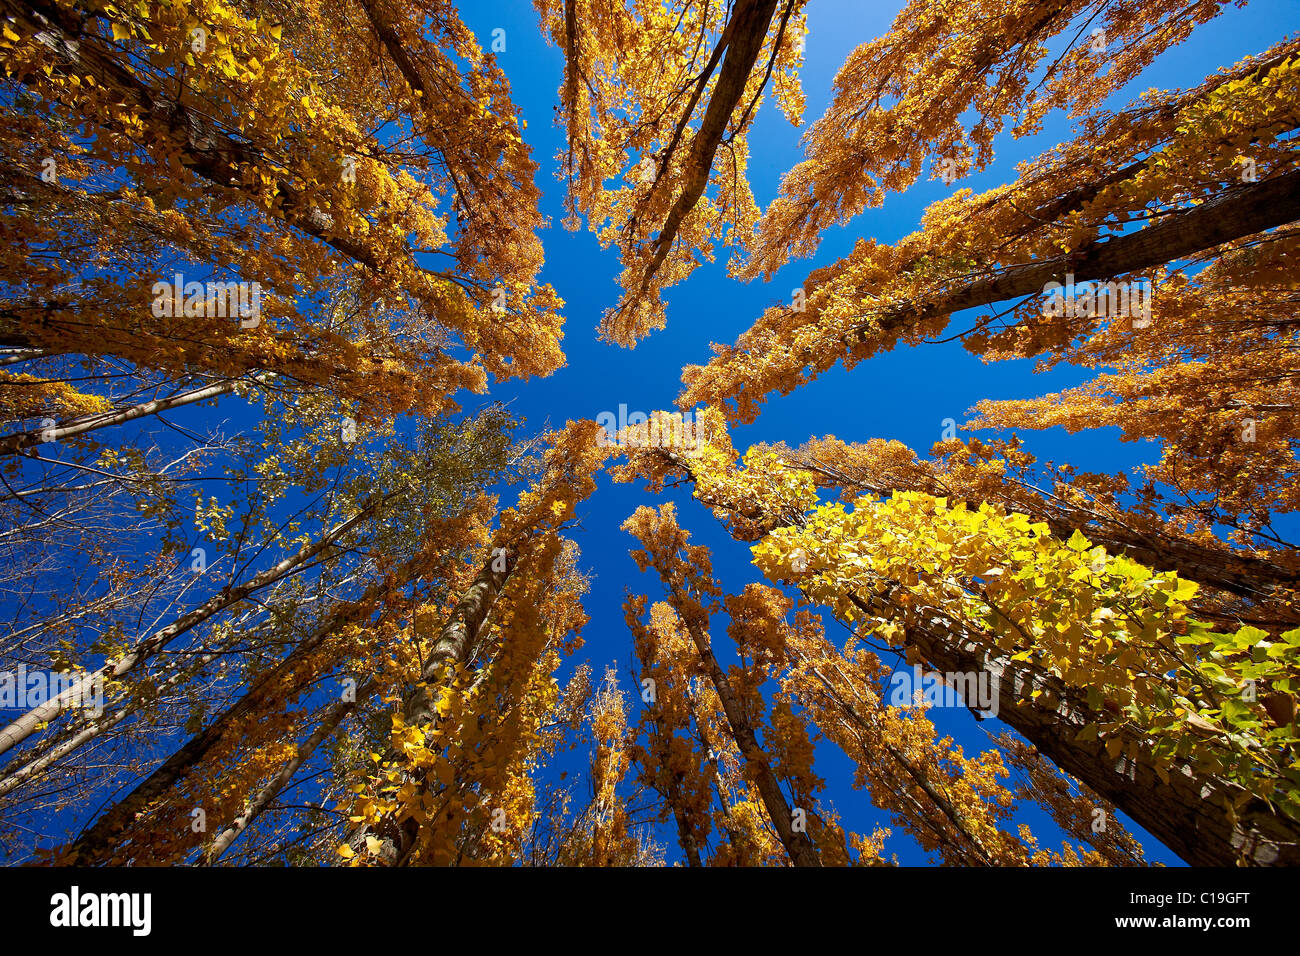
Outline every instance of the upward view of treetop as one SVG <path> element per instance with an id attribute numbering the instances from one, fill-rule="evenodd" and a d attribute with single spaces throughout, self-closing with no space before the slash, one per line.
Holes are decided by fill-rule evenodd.
<path id="1" fill-rule="evenodd" d="M 1300 38 L 1272 16 L 1273 37 L 1219 63 L 1183 53 L 1254 11 L 1220 0 L 910 0 L 884 28 L 827 0 L 532 0 L 507 14 L 443 0 L 0 0 L 0 413 L 0 850 L 6 863 L 56 865 L 997 866 L 1300 865 Z M 819 422 L 827 405 L 885 405 L 904 423 L 912 398 L 880 383 L 914 353 L 969 390 L 940 428 Z M 813 58 L 822 27 L 845 38 L 832 64 Z M 627 413 L 646 389 L 659 409 Z"/>

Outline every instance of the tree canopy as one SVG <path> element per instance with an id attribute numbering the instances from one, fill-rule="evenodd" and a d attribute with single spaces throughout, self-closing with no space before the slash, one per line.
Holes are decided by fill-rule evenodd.
<path id="1" fill-rule="evenodd" d="M 905 861 L 962 866 L 1294 865 L 1300 863 L 1300 319 L 1300 40 L 1283 36 L 1164 88 L 1147 83 L 1169 55 L 1237 14 L 1224 0 L 909 0 L 883 35 L 856 36 L 829 89 L 813 89 L 807 48 L 816 0 L 534 0 L 527 40 L 550 58 L 518 66 L 519 31 L 489 30 L 453 0 L 0 0 L 0 512 L 0 849 L 8 862 L 71 865 L 892 866 Z M 874 432 L 828 435 L 815 422 L 819 380 L 840 376 L 851 402 L 909 404 L 873 387 L 872 364 L 958 342 L 974 367 L 1033 368 L 1053 385 L 983 394 L 926 449 Z M 544 389 L 565 375 L 564 326 L 596 301 L 584 338 L 635 357 L 638 380 L 674 383 L 659 409 L 626 414 L 634 391 L 576 409 Z M 707 357 L 657 348 L 671 328 L 726 329 L 727 292 L 781 276 L 803 277 Z M 874 213 L 936 194 L 896 239 L 882 238 Z M 567 259 L 547 210 L 612 254 Z M 795 129 L 801 157 L 772 176 L 773 137 Z M 547 97 L 557 151 L 524 114 Z M 776 405 L 804 400 L 795 438 Z M 704 277 L 719 291 L 708 308 L 688 295 Z M 1146 455 L 1129 468 L 1112 449 L 1131 441 Z M 806 95 L 827 98 L 822 116 L 805 124 Z"/>

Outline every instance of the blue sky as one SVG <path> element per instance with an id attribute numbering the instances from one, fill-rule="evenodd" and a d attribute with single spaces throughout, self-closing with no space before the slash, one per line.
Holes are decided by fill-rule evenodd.
<path id="1" fill-rule="evenodd" d="M 725 261 L 705 265 L 667 293 L 668 325 L 631 350 L 599 342 L 594 331 L 601 314 L 617 300 L 618 251 L 602 249 L 590 231 L 569 232 L 561 227 L 563 185 L 554 175 L 564 132 L 552 123 L 562 72 L 562 52 L 544 43 L 532 4 L 524 0 L 464 5 L 463 16 L 487 47 L 495 27 L 506 30 L 506 51 L 497 55 L 528 125 L 525 135 L 539 164 L 544 209 L 553 224 L 543 235 L 547 256 L 542 276 L 565 299 L 567 365 L 549 378 L 492 389 L 534 427 L 618 410 L 620 403 L 644 412 L 671 407 L 680 390 L 681 366 L 707 361 L 710 342 L 732 342 L 769 305 L 786 298 L 810 271 L 845 255 L 859 236 L 890 243 L 916 229 L 925 206 L 956 188 L 986 189 L 1014 178 L 1015 164 L 1070 136 L 1071 124 L 1059 113 L 1049 117 L 1041 134 L 1020 140 L 1000 137 L 994 164 L 950 186 L 928 179 L 841 227 L 829 229 L 815 258 L 789 263 L 771 282 L 740 283 L 726 276 Z M 979 399 L 1037 396 L 1084 380 L 1079 370 L 1064 366 L 1036 376 L 1029 361 L 985 365 L 956 343 L 896 349 L 845 372 L 840 366 L 786 397 L 772 397 L 755 423 L 732 431 L 739 449 L 760 441 L 802 442 L 812 435 L 833 434 L 849 442 L 892 437 L 923 453 L 939 438 L 944 418 L 960 420 Z M 586 603 L 591 620 L 576 660 L 589 659 L 597 674 L 610 662 L 626 675 L 631 649 L 620 608 L 626 586 L 661 598 L 657 583 L 639 573 L 628 555 L 630 540 L 618 527 L 647 497 L 639 486 L 616 485 L 603 476 L 597 493 L 585 504 L 577 539 L 596 580 Z M 1266 0 L 1243 9 L 1230 8 L 1182 45 L 1164 53 L 1146 73 L 1106 104 L 1120 107 L 1148 88 L 1189 87 L 1220 67 L 1271 46 L 1298 17 L 1295 0 Z M 807 100 L 804 124 L 817 120 L 828 104 L 835 72 L 854 46 L 887 32 L 902 3 L 812 0 L 802 81 Z M 1114 430 L 1073 435 L 1054 429 L 1023 436 L 1035 454 L 1095 470 L 1126 470 L 1153 455 L 1154 447 L 1116 441 Z M 774 198 L 781 174 L 801 158 L 798 130 L 766 102 L 751 133 L 750 183 L 762 209 Z M 715 570 L 730 593 L 761 577 L 749 562 L 748 548 L 729 539 L 707 511 L 676 492 L 680 517 L 697 541 L 713 549 Z M 861 833 L 887 822 L 850 783 L 848 764 L 831 747 L 820 748 L 818 769 L 845 824 Z M 932 718 L 970 751 L 988 740 L 965 711 L 932 710 Z M 924 863 L 926 857 L 898 831 L 887 846 L 905 863 Z M 1039 813 L 1028 817 L 1046 846 L 1060 845 L 1056 832 Z M 1179 860 L 1152 840 L 1146 840 L 1149 860 L 1177 865 Z"/>

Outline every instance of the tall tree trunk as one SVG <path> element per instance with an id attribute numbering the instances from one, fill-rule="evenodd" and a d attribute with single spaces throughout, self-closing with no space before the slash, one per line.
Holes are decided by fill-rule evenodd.
<path id="1" fill-rule="evenodd" d="M 120 724 L 136 712 L 136 708 L 129 703 L 110 714 L 88 719 L 83 727 L 74 730 L 67 739 L 54 743 L 49 749 L 24 763 L 20 762 L 13 765 L 0 781 L 0 798 L 6 796 L 27 782 L 35 779 L 64 758 Z M 159 697 L 183 681 L 186 672 L 179 671 L 173 673 L 158 685 L 156 692 Z M 201 656 L 200 666 L 205 665 L 217 656 L 218 652 L 210 652 Z M 29 755 L 27 751 L 23 751 L 24 758 Z"/>
<path id="2" fill-rule="evenodd" d="M 1190 864 L 1207 866 L 1262 865 L 1300 865 L 1300 824 L 1285 818 L 1257 799 L 1246 800 L 1233 823 L 1221 798 L 1242 796 L 1241 788 L 1225 779 L 1199 773 L 1186 763 L 1170 770 L 1168 785 L 1147 764 L 1108 756 L 1102 739 L 1078 740 L 1083 727 L 1110 719 L 1089 709 L 1081 693 L 1031 665 L 1012 661 L 1009 655 L 992 652 L 975 637 L 944 625 L 937 613 L 929 628 L 909 628 L 906 640 L 932 670 L 948 673 L 989 673 L 997 682 L 998 717 L 1023 735 L 1048 759 L 1107 799 Z M 693 482 L 697 481 L 690 460 L 669 451 L 664 456 Z M 1034 688 L 1051 689 L 1057 702 L 1053 707 L 1029 696 Z M 802 515 L 771 518 L 771 525 L 802 525 Z M 874 611 L 859 595 L 849 595 L 864 611 Z M 729 502 L 719 500 L 705 502 L 716 508 L 730 508 Z M 1300 181 L 1300 172 L 1293 174 L 1292 186 Z M 762 512 L 762 504 L 750 507 Z"/>
<path id="3" fill-rule="evenodd" d="M 449 616 L 422 670 L 420 682 L 405 695 L 403 702 L 403 718 L 408 725 L 426 726 L 436 719 L 434 688 L 440 685 L 447 666 L 466 662 L 478 646 L 486 629 L 490 613 L 506 583 L 517 566 L 519 554 L 517 549 L 494 549 L 492 556 L 486 561 Z M 378 858 L 385 864 L 400 864 L 406 861 L 415 846 L 420 826 L 413 818 L 402 821 L 389 817 L 372 826 L 361 825 L 349 836 L 348 843 L 358 850 L 367 847 L 369 838 L 378 839 L 383 845 Z M 379 764 L 398 762 L 400 755 L 390 747 Z"/>
<path id="4" fill-rule="evenodd" d="M 322 741 L 332 733 L 339 725 L 374 688 L 374 683 L 369 681 L 357 688 L 355 699 L 338 701 L 329 710 L 306 740 L 300 744 L 294 756 L 287 760 L 277 775 L 247 801 L 244 810 L 231 825 L 221 832 L 203 852 L 199 863 L 206 865 L 214 865 L 251 823 L 257 819 L 289 784 L 302 765 L 312 754 Z"/>
<path id="5" fill-rule="evenodd" d="M 766 37 L 777 6 L 777 0 L 736 0 L 725 34 L 726 50 L 710 100 L 683 167 L 686 176 L 683 188 L 674 203 L 655 241 L 653 257 L 642 276 L 641 293 L 645 293 L 669 252 L 682 222 L 703 195 L 717 150 L 722 142 L 729 121 L 740 101 Z"/>
<path id="6" fill-rule="evenodd" d="M 0 0 L 0 12 L 21 32 L 34 35 L 40 43 L 60 57 L 65 67 L 80 76 L 92 78 L 99 87 L 112 92 L 124 108 L 140 111 L 146 134 L 134 136 L 144 149 L 155 143 L 166 143 L 179 149 L 185 166 L 199 176 L 224 189 L 241 192 L 249 190 L 242 170 L 264 167 L 257 144 L 246 144 L 228 135 L 215 122 L 166 93 L 151 89 L 100 48 L 100 39 L 83 32 L 76 14 L 56 4 Z M 270 212 L 348 257 L 382 273 L 383 269 L 371 249 L 350 237 L 333 232 L 334 219 L 308 199 L 304 192 L 282 177 L 274 183 L 278 200 Z M 19 77 L 20 82 L 31 83 L 36 77 Z M 131 136 L 131 130 L 118 130 Z"/>
<path id="7" fill-rule="evenodd" d="M 806 832 L 793 830 L 793 811 L 787 802 L 767 756 L 760 746 L 752 726 L 712 651 L 709 637 L 700 626 L 683 614 L 684 598 L 676 581 L 664 576 L 671 593 L 671 602 L 691 637 L 706 671 L 717 692 L 732 735 L 751 773 L 770 820 L 792 863 L 797 866 L 820 866 L 821 862 L 815 847 Z"/>
<path id="8" fill-rule="evenodd" d="M 664 771 L 664 797 L 674 816 L 679 842 L 690 867 L 701 867 L 701 858 L 698 846 L 691 828 L 689 819 L 684 811 L 679 779 L 666 768 L 669 754 L 668 738 L 655 721 L 649 729 L 652 751 L 658 764 Z"/>
<path id="9" fill-rule="evenodd" d="M 710 773 L 710 779 L 718 795 L 719 806 L 721 811 L 723 826 L 733 847 L 739 847 L 742 843 L 732 815 L 731 805 L 728 800 L 728 791 L 720 771 L 718 752 L 713 743 L 704 724 L 699 718 L 695 706 L 695 694 L 690 694 L 690 705 L 697 733 L 697 738 L 702 746 Z"/>
<path id="10" fill-rule="evenodd" d="M 1284 567 L 1254 555 L 1237 553 L 1225 548 L 1215 548 L 1167 534 L 1139 530 L 1109 516 L 1078 507 L 1045 500 L 1036 496 L 1034 502 L 1022 497 L 1008 496 L 991 502 L 1026 514 L 1033 520 L 1046 522 L 1054 535 L 1066 540 L 1077 529 L 1094 544 L 1104 545 L 1112 555 L 1122 553 L 1157 570 L 1177 572 L 1180 577 L 1254 601 L 1266 601 L 1282 592 L 1300 588 L 1300 571 Z M 797 452 L 789 457 L 790 463 L 831 480 L 843 489 L 855 489 L 886 497 L 898 491 L 920 491 L 934 496 L 962 498 L 975 507 L 980 503 L 943 484 L 941 475 L 915 474 L 894 474 L 867 479 L 846 475 Z M 1280 601 L 1269 605 L 1268 611 L 1280 621 L 1300 623 L 1300 608 Z"/>
<path id="11" fill-rule="evenodd" d="M 990 853 L 966 816 L 948 797 L 941 785 L 932 781 L 922 768 L 917 767 L 901 750 L 884 740 L 883 746 L 887 755 L 926 796 L 969 844 L 951 848 L 964 864 L 991 865 Z M 808 661 L 812 673 L 823 687 L 827 698 L 848 720 L 873 736 L 879 735 L 879 729 L 850 702 L 843 699 L 829 679 Z M 951 845 L 952 841 L 930 823 L 921 807 L 917 803 L 918 820 L 935 832 L 940 841 Z"/>

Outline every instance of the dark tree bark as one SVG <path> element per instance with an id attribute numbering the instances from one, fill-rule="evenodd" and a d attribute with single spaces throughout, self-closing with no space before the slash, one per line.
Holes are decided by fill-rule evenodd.
<path id="1" fill-rule="evenodd" d="M 643 275 L 641 289 L 645 292 L 668 254 L 684 218 L 697 204 L 705 189 L 716 152 L 722 142 L 729 120 L 739 104 L 776 10 L 778 0 L 737 0 L 729 22 L 714 54 L 725 45 L 726 49 L 714 88 L 699 129 L 694 136 L 684 165 L 685 181 L 654 243 L 654 254 Z"/>

